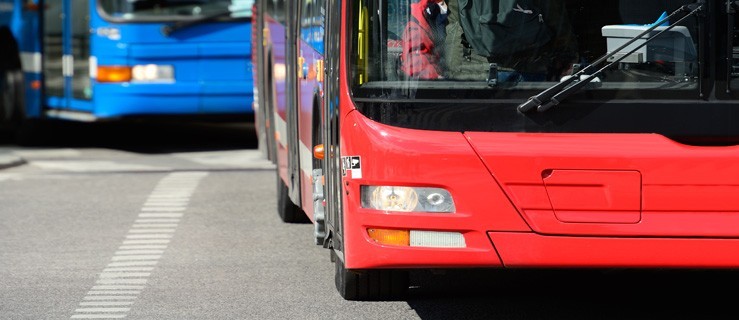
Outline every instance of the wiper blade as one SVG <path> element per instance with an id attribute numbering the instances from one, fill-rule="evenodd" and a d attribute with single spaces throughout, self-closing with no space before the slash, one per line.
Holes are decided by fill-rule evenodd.
<path id="1" fill-rule="evenodd" d="M 220 12 L 210 15 L 191 20 L 181 21 L 175 23 L 170 25 L 166 25 L 162 26 L 161 31 L 163 35 L 168 36 L 177 31 L 183 29 L 207 22 L 213 21 L 218 19 L 222 17 L 228 16 L 232 14 L 251 10 L 251 8 L 241 8 L 243 9 L 232 10 L 228 10 Z"/>
<path id="2" fill-rule="evenodd" d="M 598 74 L 606 70 L 615 64 L 620 62 L 662 34 L 674 28 L 681 22 L 689 17 L 694 15 L 702 9 L 704 5 L 704 0 L 700 0 L 696 3 L 682 6 L 664 18 L 660 19 L 651 26 L 641 33 L 635 36 L 616 49 L 602 56 L 585 68 L 579 71 L 572 76 L 548 88 L 536 95 L 531 97 L 525 102 L 518 106 L 518 111 L 524 113 L 536 108 L 540 112 L 545 111 L 557 105 L 569 96 L 583 88 L 586 85 L 596 79 Z M 671 18 L 686 11 L 689 12 L 671 25 L 648 38 L 642 43 L 634 48 L 625 55 L 621 55 L 610 63 L 594 72 L 592 72 L 598 65 L 618 54 L 624 49 L 635 42 L 656 29 Z M 581 80 L 581 76 L 587 76 Z"/>

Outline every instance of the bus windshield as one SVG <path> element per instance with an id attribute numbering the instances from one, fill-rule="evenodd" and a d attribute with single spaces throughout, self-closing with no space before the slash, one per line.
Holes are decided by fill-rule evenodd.
<path id="1" fill-rule="evenodd" d="M 99 0 L 99 7 L 104 17 L 114 20 L 137 21 L 141 21 L 164 20 L 168 21 L 177 20 L 190 20 L 218 14 L 232 12 L 230 15 L 224 15 L 223 19 L 227 20 L 244 17 L 250 17 L 253 0 Z"/>
<path id="2" fill-rule="evenodd" d="M 421 98 L 426 93 L 437 92 L 427 97 L 495 97 L 520 98 L 545 89 L 589 66 L 608 53 L 615 53 L 592 70 L 597 70 L 615 60 L 620 60 L 597 74 L 593 82 L 584 87 L 583 91 L 615 98 L 696 98 L 700 82 L 700 22 L 703 16 L 696 14 L 682 19 L 689 11 L 679 9 L 695 1 L 673 1 L 651 0 L 591 2 L 561 0 L 545 1 L 416 0 L 356 0 L 352 13 L 351 76 L 355 97 Z M 633 38 L 634 43 L 624 48 L 620 47 Z M 657 28 L 638 37 L 652 26 Z"/>

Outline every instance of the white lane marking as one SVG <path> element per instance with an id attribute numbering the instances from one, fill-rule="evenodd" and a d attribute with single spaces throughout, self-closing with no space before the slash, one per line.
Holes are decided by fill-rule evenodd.
<path id="1" fill-rule="evenodd" d="M 111 263 L 106 267 L 119 267 L 138 266 L 151 266 L 155 265 L 159 262 L 157 261 L 153 261 L 149 260 L 151 261 L 135 261 L 115 262 Z"/>
<path id="2" fill-rule="evenodd" d="M 92 290 L 141 290 L 145 287 L 141 285 L 97 285 L 92 287 Z"/>
<path id="3" fill-rule="evenodd" d="M 186 207 L 145 207 L 141 209 L 143 210 L 141 211 L 150 212 L 178 212 L 185 211 Z"/>
<path id="4" fill-rule="evenodd" d="M 149 229 L 143 228 L 145 229 L 133 229 L 129 230 L 129 233 L 133 234 L 150 233 L 174 233 L 176 229 Z"/>
<path id="5" fill-rule="evenodd" d="M 74 311 L 76 312 L 127 312 L 131 309 L 129 308 L 118 308 L 113 307 L 109 308 L 79 308 Z"/>
<path id="6" fill-rule="evenodd" d="M 176 202 L 170 202 L 172 201 L 166 202 L 150 202 L 150 201 L 145 203 L 146 208 L 147 207 L 180 207 L 187 204 L 187 202 L 178 201 Z"/>
<path id="7" fill-rule="evenodd" d="M 112 272 L 142 272 L 151 271 L 155 268 L 151 267 L 119 267 L 117 268 L 107 268 L 103 270 L 103 273 Z"/>
<path id="8" fill-rule="evenodd" d="M 115 255 L 133 255 L 152 254 L 161 254 L 165 251 L 161 250 L 120 250 L 115 253 Z"/>
<path id="9" fill-rule="evenodd" d="M 124 279 L 113 278 L 111 279 L 100 279 L 96 281 L 97 284 L 106 285 L 127 284 L 137 285 L 140 284 L 142 285 L 147 283 L 148 279 L 128 279 L 124 278 Z"/>
<path id="10" fill-rule="evenodd" d="M 86 302 L 82 302 L 78 305 L 85 307 L 94 306 L 100 307 L 113 306 L 129 306 L 133 304 L 133 302 L 131 301 L 87 301 Z"/>
<path id="11" fill-rule="evenodd" d="M 122 296 L 114 295 L 102 295 L 98 296 L 87 296 L 82 299 L 87 300 L 91 300 L 95 301 L 102 300 L 133 300 L 137 299 L 137 296 L 126 296 L 120 295 Z"/>
<path id="12" fill-rule="evenodd" d="M 175 228 L 179 225 L 175 224 L 135 224 L 131 227 L 134 228 Z"/>
<path id="13" fill-rule="evenodd" d="M 147 244 L 167 244 L 171 241 L 167 239 L 153 239 L 149 240 L 127 240 L 123 241 L 123 245 Z"/>
<path id="14" fill-rule="evenodd" d="M 138 278 L 147 277 L 151 275 L 151 273 L 147 272 L 104 272 L 97 275 L 101 278 Z"/>
<path id="15" fill-rule="evenodd" d="M 156 260 L 162 257 L 160 256 L 162 255 L 129 255 L 125 256 L 116 256 L 112 257 L 112 261 L 122 261 L 141 260 Z"/>
<path id="16" fill-rule="evenodd" d="M 187 190 L 176 189 L 172 189 L 170 190 L 166 190 L 154 195 L 175 196 L 181 198 L 188 198 L 192 196 L 192 192 L 191 192 Z"/>
<path id="17" fill-rule="evenodd" d="M 137 234 L 133 235 L 127 235 L 126 238 L 129 239 L 168 239 L 172 237 L 172 235 L 170 234 Z"/>
<path id="18" fill-rule="evenodd" d="M 181 213 L 143 213 L 139 214 L 140 219 L 141 218 L 179 218 L 183 216 L 183 214 Z"/>
<path id="19" fill-rule="evenodd" d="M 165 245 L 123 245 L 118 247 L 119 250 L 141 250 L 152 249 L 152 250 L 156 249 L 163 250 L 167 248 L 167 246 Z"/>
<path id="20" fill-rule="evenodd" d="M 76 314 L 71 317 L 71 319 L 121 319 L 126 317 L 126 314 Z"/>
<path id="21" fill-rule="evenodd" d="M 182 200 L 189 201 L 190 196 L 185 196 L 173 194 L 153 194 L 148 197 L 149 200 Z"/>
<path id="22" fill-rule="evenodd" d="M 174 218 L 162 218 L 160 219 L 138 219 L 133 222 L 137 224 L 150 223 L 179 223 L 180 219 Z"/>
<path id="23" fill-rule="evenodd" d="M 140 294 L 140 291 L 136 290 L 114 290 L 116 291 L 108 290 L 96 290 L 92 291 L 88 291 L 87 296 L 83 299 L 93 299 L 99 295 L 122 295 L 120 296 L 127 295 L 136 295 Z"/>
<path id="24" fill-rule="evenodd" d="M 180 172 L 170 174 L 159 182 L 142 208 L 135 222 L 129 230 L 119 249 L 113 256 L 110 262 L 98 276 L 95 284 L 82 301 L 71 317 L 72 319 L 97 318 L 101 319 L 112 318 L 125 318 L 130 308 L 123 308 L 119 306 L 132 306 L 134 301 L 119 301 L 123 300 L 134 300 L 145 287 L 154 268 L 163 254 L 178 225 L 179 221 L 188 205 L 190 197 L 194 192 L 200 181 L 208 173 L 200 172 Z M 168 200 L 162 201 L 151 200 L 163 195 Z M 176 197 L 177 201 L 172 201 L 172 196 Z"/>

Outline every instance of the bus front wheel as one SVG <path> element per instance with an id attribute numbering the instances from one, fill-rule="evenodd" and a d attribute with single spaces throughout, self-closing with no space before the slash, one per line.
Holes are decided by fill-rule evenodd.
<path id="1" fill-rule="evenodd" d="M 376 270 L 350 270 L 346 269 L 343 262 L 339 259 L 335 257 L 335 281 L 336 289 L 345 300 L 362 301 L 397 300 L 404 298 L 407 293 L 409 286 L 409 272 L 405 270 L 375 269 Z"/>

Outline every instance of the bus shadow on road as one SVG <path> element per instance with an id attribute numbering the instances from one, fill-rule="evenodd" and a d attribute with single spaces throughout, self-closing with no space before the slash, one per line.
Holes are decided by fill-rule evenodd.
<path id="1" fill-rule="evenodd" d="M 413 275 L 410 296 L 407 302 L 417 313 L 421 319 L 430 320 L 445 319 L 654 319 L 739 319 L 739 310 L 736 306 L 736 289 L 739 285 L 739 271 L 727 270 L 548 270 L 475 270 L 449 270 L 441 274 L 419 272 Z"/>
<path id="2" fill-rule="evenodd" d="M 252 122 L 246 121 L 230 121 L 226 122 L 185 120 L 173 118 L 117 121 L 94 123 L 83 123 L 59 121 L 50 121 L 34 130 L 32 139 L 24 146 L 37 148 L 99 148 L 114 149 L 131 152 L 151 154 L 177 152 L 229 150 L 242 149 L 257 149 L 256 133 Z M 13 137 L 9 131 L 0 132 L 0 144 L 14 144 Z"/>

